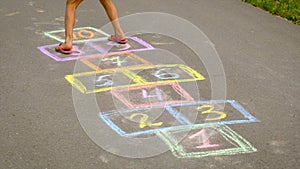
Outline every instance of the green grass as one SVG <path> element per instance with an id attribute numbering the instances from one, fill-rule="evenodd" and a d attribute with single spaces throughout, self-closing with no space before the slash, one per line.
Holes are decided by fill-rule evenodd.
<path id="1" fill-rule="evenodd" d="M 255 6 L 263 9 L 273 14 L 278 15 L 291 21 L 298 25 L 300 25 L 300 0 L 243 0 L 241 1 L 247 2 Z"/>

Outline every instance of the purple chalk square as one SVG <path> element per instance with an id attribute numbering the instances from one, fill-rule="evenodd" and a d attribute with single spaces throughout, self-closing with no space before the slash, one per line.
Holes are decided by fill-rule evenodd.
<path id="1" fill-rule="evenodd" d="M 134 52 L 154 49 L 152 46 L 143 40 L 136 37 L 128 37 L 128 43 L 126 44 L 120 44 L 106 40 L 99 40 L 80 42 L 74 42 L 73 45 L 73 50 L 72 54 L 62 54 L 58 52 L 55 51 L 55 48 L 58 44 L 47 45 L 38 47 L 39 50 L 47 56 L 57 61 L 65 61 L 78 60 L 78 59 L 91 57 L 97 55 L 105 54 L 109 54 L 119 52 Z"/>

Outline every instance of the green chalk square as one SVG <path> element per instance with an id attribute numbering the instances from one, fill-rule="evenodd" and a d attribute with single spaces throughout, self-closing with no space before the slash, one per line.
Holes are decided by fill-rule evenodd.
<path id="1" fill-rule="evenodd" d="M 176 137 L 174 137 L 174 134 L 186 134 L 194 130 L 204 129 L 203 128 L 203 127 L 191 127 L 187 126 L 187 128 L 176 130 L 167 131 L 161 130 L 156 133 L 170 148 L 171 151 L 175 157 L 180 158 L 197 158 L 209 156 L 226 155 L 231 155 L 247 153 L 252 153 L 257 151 L 258 150 L 254 147 L 246 140 L 226 125 L 222 125 L 218 126 L 215 126 L 209 127 L 214 129 L 216 133 L 223 137 L 223 140 L 226 140 L 228 145 L 228 143 L 232 145 L 234 147 L 229 148 L 209 150 L 191 152 L 187 152 L 185 147 L 181 144 L 181 141 L 178 141 Z"/>
<path id="2" fill-rule="evenodd" d="M 95 37 L 91 38 L 83 39 L 78 39 L 80 40 L 73 39 L 73 42 L 82 42 L 94 40 L 103 40 L 107 39 L 110 35 L 103 31 L 102 30 L 91 27 L 81 27 L 77 28 L 73 28 L 75 34 L 77 32 L 75 31 L 85 30 L 94 32 Z M 60 42 L 61 42 L 65 41 L 64 36 L 64 34 L 65 30 L 63 29 L 61 30 L 57 30 L 46 32 L 44 32 L 44 35 L 56 40 Z"/>

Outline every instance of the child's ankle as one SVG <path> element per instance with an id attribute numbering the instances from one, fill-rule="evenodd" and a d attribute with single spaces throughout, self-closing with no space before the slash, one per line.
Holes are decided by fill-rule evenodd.
<path id="1" fill-rule="evenodd" d="M 72 42 L 64 42 L 63 44 L 64 48 L 72 48 Z"/>

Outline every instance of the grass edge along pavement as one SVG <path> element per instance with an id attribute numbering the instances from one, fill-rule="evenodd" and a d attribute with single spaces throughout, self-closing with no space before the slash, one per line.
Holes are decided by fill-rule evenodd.
<path id="1" fill-rule="evenodd" d="M 298 25 L 300 25 L 300 0 L 243 0 L 241 1 L 249 3 L 256 7 L 258 7 L 267 11 L 271 13 L 272 14 L 280 16 L 287 19 L 294 23 Z"/>

